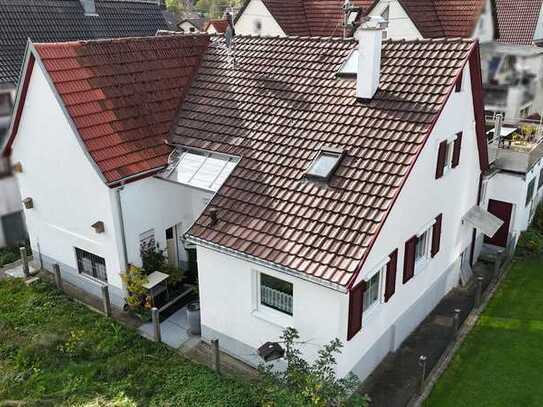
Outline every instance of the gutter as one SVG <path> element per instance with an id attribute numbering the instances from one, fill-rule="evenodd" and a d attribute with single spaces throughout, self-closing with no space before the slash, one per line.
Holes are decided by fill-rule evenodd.
<path id="1" fill-rule="evenodd" d="M 334 283 L 312 276 L 303 274 L 292 269 L 246 254 L 242 252 L 195 237 L 196 236 L 185 234 L 186 240 L 192 243 L 218 252 L 224 254 L 262 266 L 263 266 L 278 272 L 284 273 L 292 277 L 298 278 L 339 292 L 345 294 L 349 291 L 347 288 L 338 284 Z"/>
<path id="2" fill-rule="evenodd" d="M 126 272 L 128 269 L 128 259 L 126 242 L 124 220 L 121 198 L 121 193 L 124 189 L 124 182 L 122 182 L 120 187 L 118 187 L 115 191 L 116 202 L 119 215 L 120 228 L 121 242 L 123 253 L 123 272 Z"/>

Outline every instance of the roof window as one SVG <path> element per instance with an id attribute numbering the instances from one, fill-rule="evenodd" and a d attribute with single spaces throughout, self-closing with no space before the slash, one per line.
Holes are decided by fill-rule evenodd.
<path id="1" fill-rule="evenodd" d="M 171 163 L 166 171 L 166 178 L 173 181 L 195 187 L 213 191 L 217 191 L 223 184 L 237 164 L 239 160 L 238 158 L 204 152 L 187 150 L 174 151 L 174 156 L 171 156 Z"/>
<path id="2" fill-rule="evenodd" d="M 358 71 L 358 58 L 359 52 L 357 48 L 354 48 L 351 52 L 347 58 L 343 63 L 337 73 L 337 77 L 356 78 Z"/>
<path id="3" fill-rule="evenodd" d="M 343 151 L 340 149 L 327 147 L 323 147 L 319 152 L 317 156 L 312 163 L 306 173 L 307 177 L 316 178 L 322 180 L 328 180 L 334 171 L 337 167 L 343 155 Z"/>

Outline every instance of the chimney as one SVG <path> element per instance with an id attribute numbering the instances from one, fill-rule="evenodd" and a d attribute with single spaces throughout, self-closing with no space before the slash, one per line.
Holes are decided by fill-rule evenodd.
<path id="1" fill-rule="evenodd" d="M 371 17 L 364 22 L 358 32 L 359 49 L 358 58 L 357 87 L 357 99 L 368 100 L 373 98 L 378 88 L 380 79 L 382 39 L 382 29 L 385 22 L 381 16 Z"/>
<path id="2" fill-rule="evenodd" d="M 86 16 L 97 16 L 95 4 L 95 0 L 80 0 L 80 2 L 84 10 L 85 17 Z"/>

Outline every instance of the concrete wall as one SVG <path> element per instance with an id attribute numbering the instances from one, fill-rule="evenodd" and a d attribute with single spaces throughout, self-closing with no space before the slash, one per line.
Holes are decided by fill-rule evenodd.
<path id="1" fill-rule="evenodd" d="M 261 0 L 251 0 L 245 9 L 243 13 L 238 19 L 235 24 L 235 29 L 237 34 L 244 35 L 280 36 L 284 36 L 286 35 L 264 4 Z M 261 24 L 261 30 L 257 30 L 257 23 Z"/>
<path id="2" fill-rule="evenodd" d="M 75 252 L 75 246 L 104 258 L 106 263 L 108 283 L 119 291 L 122 286 L 120 277 L 121 261 L 115 240 L 117 231 L 112 209 L 113 204 L 111 192 L 101 179 L 89 160 L 85 155 L 39 64 L 35 64 L 33 70 L 18 134 L 13 146 L 12 158 L 13 162 L 21 161 L 24 171 L 16 176 L 23 198 L 29 197 L 33 199 L 34 209 L 25 209 L 26 222 L 35 259 L 40 260 L 47 264 L 46 259 L 53 259 L 62 265 L 64 272 L 73 274 L 77 278 L 77 266 Z M 105 233 L 97 234 L 91 226 L 95 221 L 103 221 L 105 225 Z M 80 276 L 79 280 L 93 284 L 97 283 L 88 277 Z"/>
<path id="3" fill-rule="evenodd" d="M 383 227 L 382 231 L 367 260 L 359 279 L 369 279 L 394 249 L 399 248 L 396 293 L 387 305 L 381 302 L 363 315 L 363 329 L 347 343 L 348 295 L 328 288 L 261 267 L 246 260 L 242 260 L 198 246 L 199 277 L 204 339 L 220 338 L 230 353 L 248 362 L 255 361 L 255 348 L 270 340 L 276 340 L 285 326 L 294 326 L 299 330 L 302 340 L 310 341 L 303 348 L 305 358 L 311 361 L 319 347 L 337 337 L 345 344 L 342 355 L 338 359 L 338 375 L 344 375 L 352 370 L 362 378 L 366 377 L 388 352 L 397 348 L 405 338 L 424 318 L 447 292 L 458 283 L 461 255 L 471 244 L 472 228 L 462 224 L 461 218 L 476 204 L 480 174 L 469 72 L 466 67 L 464 92 L 452 94 L 398 199 Z M 405 285 L 401 284 L 405 242 L 431 222 L 440 213 L 444 214 L 440 252 L 422 268 L 417 269 L 416 276 Z M 294 290 L 294 316 L 261 315 L 256 302 L 257 274 L 260 270 L 293 283 Z M 461 131 L 463 135 L 460 165 L 436 181 L 435 174 L 439 143 Z"/>
<path id="4" fill-rule="evenodd" d="M 127 184 L 121 194 L 126 241 L 129 263 L 141 266 L 139 235 L 153 228 L 155 238 L 161 249 L 166 249 L 166 229 L 181 223 L 183 224 L 183 231 L 187 230 L 201 213 L 212 197 L 213 192 L 182 185 L 154 177 L 150 177 L 137 182 Z"/>
<path id="5" fill-rule="evenodd" d="M 373 9 L 370 14 L 370 16 L 381 16 L 388 5 L 389 7 L 389 22 L 388 27 L 386 30 L 386 38 L 391 39 L 403 39 L 410 40 L 421 39 L 422 36 L 404 9 L 397 0 L 381 0 Z"/>

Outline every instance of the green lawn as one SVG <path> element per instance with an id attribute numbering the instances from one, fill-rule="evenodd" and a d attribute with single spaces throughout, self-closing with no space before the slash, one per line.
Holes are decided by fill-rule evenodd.
<path id="1" fill-rule="evenodd" d="M 123 406 L 232 406 L 239 407 L 255 405 L 256 391 L 251 383 L 220 377 L 207 368 L 190 362 L 162 345 L 153 343 L 143 339 L 134 332 L 113 321 L 99 315 L 72 301 L 42 281 L 28 289 L 21 281 L 0 279 L 0 407 L 7 400 L 22 400 L 29 402 L 24 406 Z"/>
<path id="2" fill-rule="evenodd" d="M 516 262 L 477 324 L 466 340 L 443 376 L 437 384 L 425 406 L 478 406 L 508 406 L 543 406 L 543 259 Z"/>

